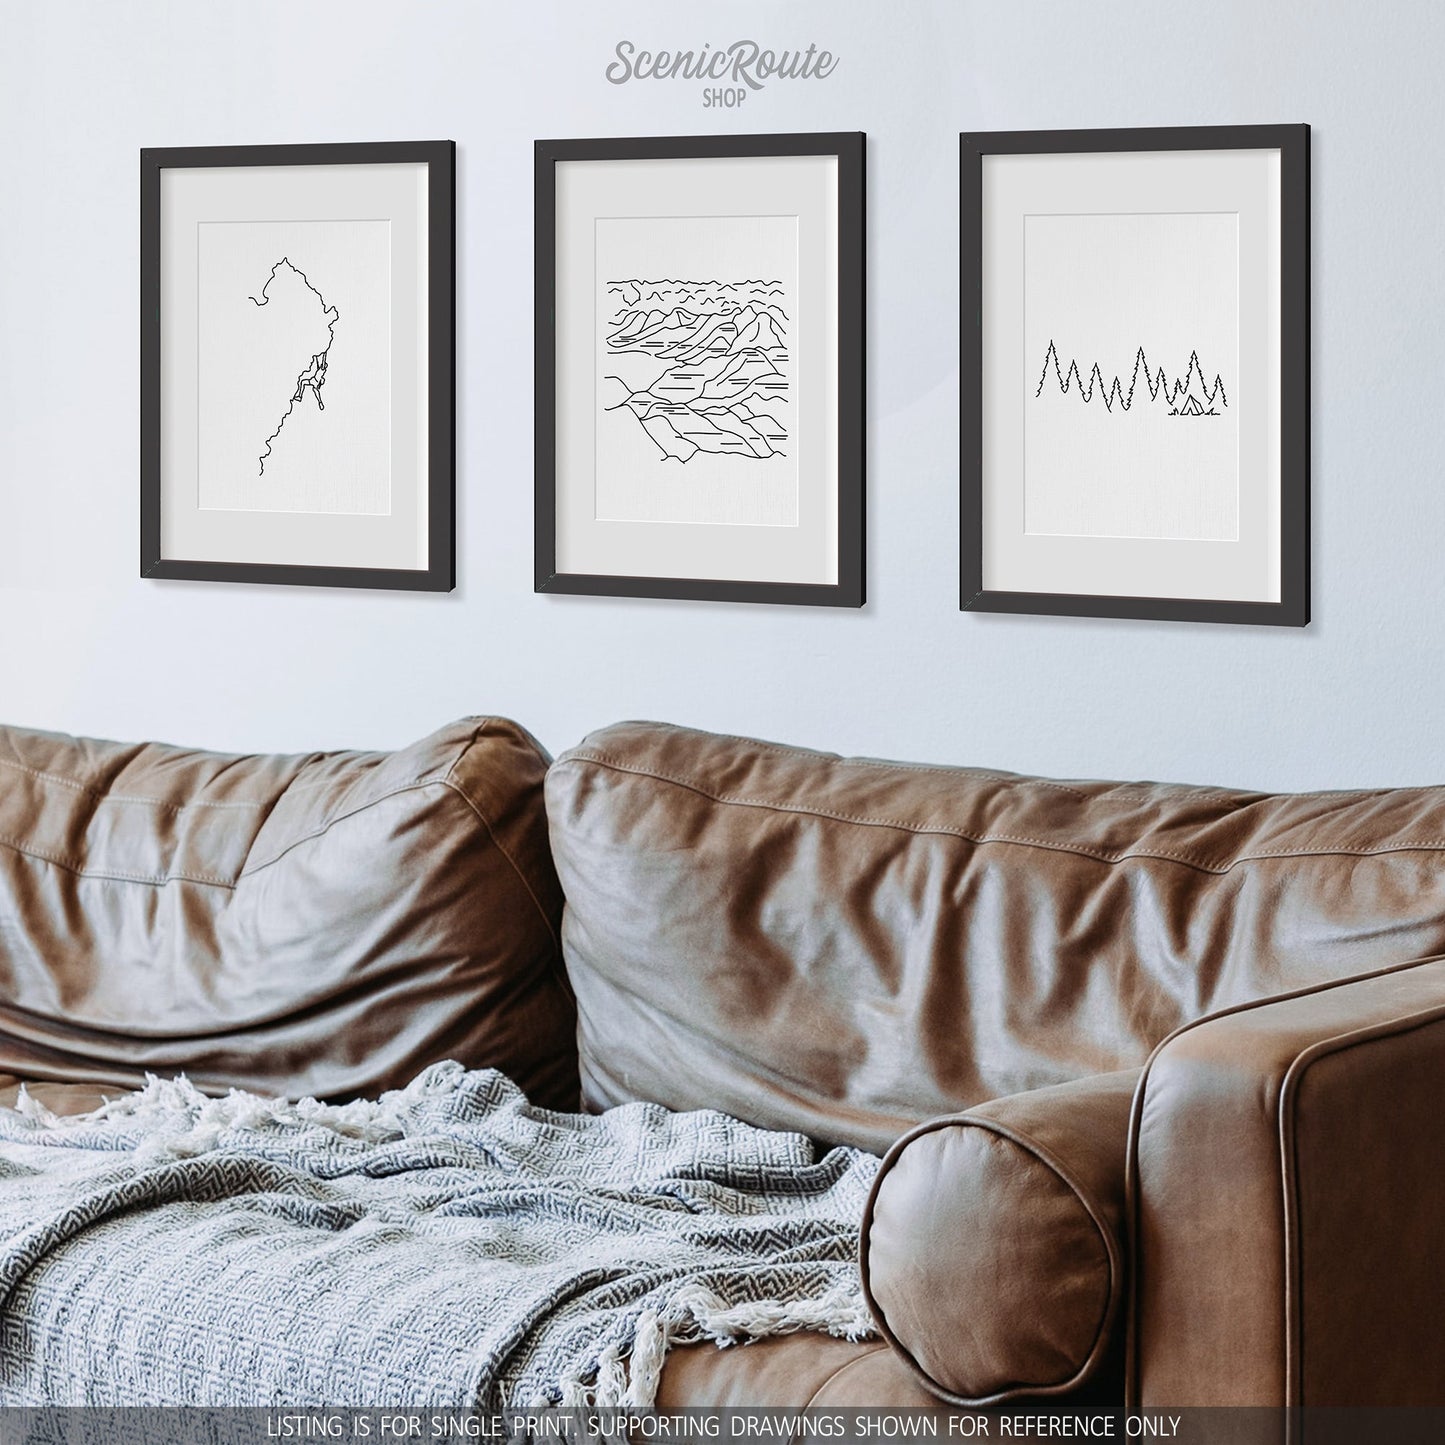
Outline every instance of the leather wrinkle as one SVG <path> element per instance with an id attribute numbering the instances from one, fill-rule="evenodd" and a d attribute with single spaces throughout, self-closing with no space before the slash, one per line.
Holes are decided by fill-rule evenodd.
<path id="1" fill-rule="evenodd" d="M 157 743 L 130 745 L 12 727 L 0 728 L 0 794 L 6 833 L 22 846 L 0 849 L 0 1072 L 41 1082 L 137 1088 L 147 1075 L 185 1073 L 206 1093 L 239 1088 L 294 1097 L 356 1098 L 402 1086 L 426 1066 L 449 1056 L 472 1068 L 500 1067 L 545 1107 L 577 1108 L 576 1009 L 561 966 L 557 924 L 562 901 L 546 836 L 543 788 L 547 759 L 529 733 L 504 719 L 461 719 L 399 750 L 227 755 Z"/>
<path id="2" fill-rule="evenodd" d="M 483 825 L 494 846 L 510 867 L 527 894 L 557 948 L 552 971 L 571 996 L 572 986 L 562 960 L 560 935 L 527 876 L 509 850 L 503 845 L 493 824 L 475 797 L 462 786 L 454 775 L 466 751 L 463 747 L 452 761 L 442 782 L 462 797 Z M 496 719 L 488 717 L 478 721 L 471 743 L 479 741 L 495 723 Z M 551 766 L 551 760 L 528 736 L 527 740 L 534 755 L 546 771 Z"/>
<path id="3" fill-rule="evenodd" d="M 507 863 L 521 885 L 558 948 L 562 946 L 557 931 L 533 889 L 512 855 L 500 842 L 490 820 L 474 798 L 454 780 L 449 776 L 441 781 L 441 785 L 449 789 L 463 800 L 482 824 L 492 844 Z"/>
<path id="4" fill-rule="evenodd" d="M 743 1054 L 740 1050 L 698 1027 L 695 1023 L 679 1018 L 659 1006 L 654 998 L 647 996 L 631 985 L 619 982 L 609 977 L 608 986 L 647 1006 L 650 1010 L 664 1018 L 670 1026 L 690 1036 L 701 1040 L 743 1068 L 748 1074 L 765 1073 L 798 1091 L 799 1096 L 805 1099 L 812 1098 L 827 1102 L 836 1109 L 843 1101 L 838 1098 L 820 1093 L 810 1088 L 806 1081 L 791 1076 L 776 1067 L 776 1063 L 767 1063 Z"/>
<path id="5" fill-rule="evenodd" d="M 269 1013 L 253 1014 L 231 1027 L 214 1029 L 199 1037 L 216 1042 L 243 1038 L 267 1026 L 307 1023 L 320 1018 L 340 1006 L 363 1002 L 376 996 L 393 983 L 405 983 L 405 969 L 400 967 L 387 976 L 353 979 L 332 991 L 319 995 L 303 1004 Z M 38 1020 L 49 1032 L 72 1036 L 78 1041 L 99 1041 L 160 1043 L 197 1040 L 198 1036 L 193 1030 L 149 1031 L 138 1025 L 129 1025 L 125 1031 L 100 1029 L 93 1025 L 73 1025 L 63 1019 L 54 1019 L 10 1001 L 0 1001 L 0 1019 L 20 1015 Z"/>

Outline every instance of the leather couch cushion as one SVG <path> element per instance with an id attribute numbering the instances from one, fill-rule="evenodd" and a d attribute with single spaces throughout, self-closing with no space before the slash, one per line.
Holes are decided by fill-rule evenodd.
<path id="1" fill-rule="evenodd" d="M 854 759 L 642 722 L 607 727 L 558 759 L 546 781 L 552 844 L 568 902 L 562 943 L 578 998 L 584 1099 L 591 1108 L 642 1097 L 680 1108 L 718 1107 L 755 1122 L 882 1151 L 913 1124 L 999 1097 L 1143 1064 L 1154 1046 L 1181 1024 L 1222 1007 L 1445 949 L 1445 789 L 1279 795 L 1146 783 L 1063 782 L 959 768 L 909 766 Z"/>
<path id="2" fill-rule="evenodd" d="M 892 1350 L 880 1341 L 853 1342 L 816 1333 L 798 1333 L 722 1347 L 710 1342 L 679 1346 L 669 1350 L 660 1379 L 656 1403 L 659 1409 L 752 1407 L 790 1409 L 812 1406 L 889 1408 L 939 1406 L 939 1400 L 925 1389 Z"/>
<path id="3" fill-rule="evenodd" d="M 1075 1391 L 1106 1363 L 1120 1359 L 1126 1251 L 1123 1235 L 1130 1108 L 1140 1071 L 1128 1070 L 999 1100 L 921 1126 L 895 1144 L 884 1159 L 864 1216 L 861 1252 L 865 1290 L 881 1331 L 929 1388 L 955 1404 L 975 1406 Z"/>
<path id="4" fill-rule="evenodd" d="M 547 760 L 532 738 L 510 721 L 462 721 L 398 752 L 234 757 L 152 744 L 126 745 L 0 728 L 0 1071 L 26 1078 L 125 1089 L 154 1074 L 187 1073 L 198 1086 L 344 1098 L 394 1088 L 442 1057 L 504 1069 L 541 1103 L 576 1107 L 574 1009 L 561 971 L 556 931 L 562 902 L 547 846 L 541 787 Z"/>

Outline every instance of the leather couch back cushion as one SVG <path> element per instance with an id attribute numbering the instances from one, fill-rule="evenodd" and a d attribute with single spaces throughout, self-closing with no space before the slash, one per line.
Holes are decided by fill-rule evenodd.
<path id="1" fill-rule="evenodd" d="M 151 1073 L 185 1072 L 202 1089 L 236 1087 L 343 1099 L 401 1085 L 427 1064 L 446 1057 L 506 1070 L 540 1102 L 576 1107 L 575 1012 L 557 952 L 561 897 L 547 845 L 541 789 L 547 758 L 525 731 L 506 721 L 472 719 L 394 753 L 228 756 L 152 744 L 120 745 L 0 727 L 0 1073 L 127 1087 Z"/>
<path id="2" fill-rule="evenodd" d="M 884 764 L 647 723 L 626 723 L 595 733 L 552 765 L 546 788 L 552 845 L 567 902 L 562 945 L 578 1001 L 584 1102 L 594 1108 L 641 1097 L 677 1107 L 717 1107 L 760 1123 L 880 1150 L 917 1122 L 992 1098 L 1139 1065 L 1172 1029 L 1213 1009 L 1445 950 L 1445 788 L 1283 795 L 1149 783 L 1061 782 L 979 770 Z"/>

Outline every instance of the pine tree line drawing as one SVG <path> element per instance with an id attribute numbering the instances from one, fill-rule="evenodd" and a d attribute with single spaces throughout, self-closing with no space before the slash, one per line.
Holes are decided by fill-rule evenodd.
<path id="1" fill-rule="evenodd" d="M 1193 350 L 1182 378 L 1171 383 L 1163 367 L 1151 368 L 1142 345 L 1137 349 L 1130 381 L 1126 391 L 1118 374 L 1106 383 L 1100 364 L 1096 360 L 1089 371 L 1087 384 L 1083 381 L 1077 359 L 1071 360 L 1068 370 L 1063 369 L 1055 342 L 1050 339 L 1034 395 L 1036 400 L 1044 395 L 1051 369 L 1060 392 L 1089 405 L 1098 396 L 1108 414 L 1129 413 L 1133 408 L 1141 376 L 1150 405 L 1161 404 L 1167 408 L 1167 416 L 1182 417 L 1218 416 L 1229 406 L 1222 377 L 1217 372 L 1212 384 L 1206 383 L 1197 352 Z"/>

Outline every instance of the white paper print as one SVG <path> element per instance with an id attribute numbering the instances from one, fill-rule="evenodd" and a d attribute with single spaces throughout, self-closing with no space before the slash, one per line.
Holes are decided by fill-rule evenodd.
<path id="1" fill-rule="evenodd" d="M 1238 218 L 1232 213 L 1172 214 L 1028 215 L 1024 217 L 1024 530 L 1031 535 L 1233 541 L 1239 533 L 1238 395 Z"/>
<path id="2" fill-rule="evenodd" d="M 793 526 L 798 512 L 795 335 L 797 303 L 795 217 L 699 217 L 597 220 L 596 412 L 597 442 L 596 517 L 606 520 Z"/>
<path id="3" fill-rule="evenodd" d="M 198 228 L 198 506 L 208 510 L 384 515 L 390 512 L 390 239 L 387 221 L 326 221 L 322 222 L 202 223 Z"/>

